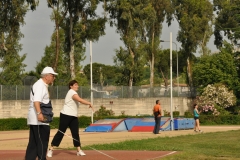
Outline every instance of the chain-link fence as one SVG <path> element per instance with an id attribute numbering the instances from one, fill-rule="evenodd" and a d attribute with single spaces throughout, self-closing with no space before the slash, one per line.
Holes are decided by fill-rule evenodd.
<path id="1" fill-rule="evenodd" d="M 131 87 L 127 86 L 94 86 L 92 90 L 93 92 L 93 97 L 96 98 L 136 98 L 159 97 L 170 97 L 170 91 L 171 91 L 170 87 L 152 87 L 154 88 L 147 87 L 135 86 Z M 0 100 L 28 100 L 30 96 L 31 86 L 12 86 L 0 85 Z M 190 91 L 190 87 L 180 87 L 174 86 L 172 90 L 173 96 L 174 97 L 195 97 L 197 92 L 195 88 L 191 89 Z M 67 86 L 50 86 L 49 89 L 51 99 L 64 99 L 68 90 L 69 90 Z M 78 93 L 80 97 L 85 98 L 90 98 L 91 96 L 91 90 L 90 86 L 80 86 L 78 90 Z"/>

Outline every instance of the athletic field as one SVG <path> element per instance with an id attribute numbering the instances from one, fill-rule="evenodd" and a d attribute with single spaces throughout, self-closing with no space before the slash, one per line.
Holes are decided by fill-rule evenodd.
<path id="1" fill-rule="evenodd" d="M 75 150 L 68 150 L 68 148 L 73 148 L 70 130 L 68 129 L 64 138 L 58 149 L 54 150 L 53 157 L 47 160 L 73 160 L 77 159 L 86 160 L 106 160 L 110 159 L 125 160 L 140 160 L 159 159 L 162 157 L 167 156 L 171 154 L 178 154 L 174 151 L 127 151 L 121 150 L 115 151 L 95 150 L 91 148 L 84 150 L 87 156 L 78 157 Z M 160 134 L 156 135 L 150 132 L 88 132 L 84 132 L 84 129 L 80 129 L 80 139 L 83 146 L 87 146 L 93 144 L 102 144 L 118 142 L 128 140 L 153 138 L 157 137 L 161 138 L 167 136 L 169 137 L 176 136 L 194 134 L 202 134 L 200 133 L 196 133 L 192 130 L 186 130 L 164 131 L 160 132 Z M 0 131 L 0 160 L 24 160 L 25 151 L 28 143 L 29 131 L 27 130 L 22 130 L 18 131 Z M 234 130 L 239 130 L 240 126 L 201 126 L 203 133 L 210 132 L 214 132 Z M 50 142 L 57 131 L 56 129 L 51 129 L 50 138 Z"/>

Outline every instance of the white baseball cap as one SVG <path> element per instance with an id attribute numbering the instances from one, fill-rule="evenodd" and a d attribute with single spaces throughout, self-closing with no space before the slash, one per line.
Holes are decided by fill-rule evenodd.
<path id="1" fill-rule="evenodd" d="M 54 72 L 53 68 L 51 67 L 45 67 L 42 72 L 41 74 L 51 74 L 58 75 L 58 73 Z"/>

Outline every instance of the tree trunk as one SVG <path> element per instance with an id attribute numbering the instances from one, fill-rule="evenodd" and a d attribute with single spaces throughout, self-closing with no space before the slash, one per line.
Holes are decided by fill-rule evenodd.
<path id="1" fill-rule="evenodd" d="M 133 91 L 132 93 L 133 79 L 133 69 L 135 64 L 134 61 L 134 54 L 131 48 L 129 46 L 129 50 L 132 60 L 132 66 L 130 71 L 129 80 L 129 97 L 132 97 Z"/>
<path id="2" fill-rule="evenodd" d="M 100 80 L 101 88 L 103 88 L 104 82 L 104 78 L 102 73 L 102 69 L 100 67 Z"/>
<path id="3" fill-rule="evenodd" d="M 167 92 L 168 82 L 163 73 L 162 69 L 160 68 L 161 73 L 163 78 L 165 87 L 165 91 L 164 95 L 166 95 Z"/>
<path id="4" fill-rule="evenodd" d="M 151 55 L 150 70 L 150 88 L 153 88 L 154 82 L 154 62 L 155 58 L 154 51 L 154 33 L 153 31 L 152 38 L 152 51 Z"/>
<path id="5" fill-rule="evenodd" d="M 5 51 L 7 51 L 8 50 L 5 45 L 5 41 L 4 43 L 5 40 L 4 33 L 3 32 L 1 36 L 0 47 L 1 51 L 3 49 Z"/>
<path id="6" fill-rule="evenodd" d="M 56 27 L 55 28 L 56 32 L 55 30 L 56 34 L 55 45 L 55 61 L 53 62 L 53 66 L 52 66 L 55 71 L 57 70 L 58 63 L 59 57 L 59 49 L 60 45 L 59 32 L 59 16 L 57 15 L 59 11 L 59 0 L 58 0 L 57 4 L 57 8 L 55 12 L 54 7 L 50 1 L 48 0 L 48 2 L 50 5 L 53 11 L 55 24 Z"/>
<path id="7" fill-rule="evenodd" d="M 190 89 L 191 97 L 193 97 L 193 87 L 192 72 L 192 64 L 189 56 L 187 59 L 187 71 L 189 83 Z"/>
<path id="8" fill-rule="evenodd" d="M 59 45 L 60 47 L 59 42 L 60 44 L 59 35 L 59 25 L 58 20 L 59 19 L 55 19 L 56 31 L 56 38 L 55 43 L 56 41 L 55 47 L 56 45 L 55 56 L 55 60 L 53 68 L 55 71 L 57 68 L 59 56 Z M 56 16 L 54 17 L 56 18 Z"/>
<path id="9" fill-rule="evenodd" d="M 69 45 L 70 50 L 69 54 L 70 58 L 70 69 L 71 79 L 75 79 L 76 76 L 75 73 L 74 57 L 74 45 L 73 41 L 74 41 L 72 36 L 73 22 L 73 18 L 71 14 L 70 13 L 69 25 L 69 29 L 70 27 L 69 32 L 69 40 L 70 44 L 69 42 L 70 47 Z"/>

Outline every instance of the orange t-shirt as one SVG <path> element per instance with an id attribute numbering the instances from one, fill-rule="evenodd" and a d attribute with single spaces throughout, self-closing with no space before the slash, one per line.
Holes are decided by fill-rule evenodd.
<path id="1" fill-rule="evenodd" d="M 161 116 L 161 106 L 158 104 L 156 104 L 153 108 L 153 112 L 159 112 L 158 116 Z"/>

